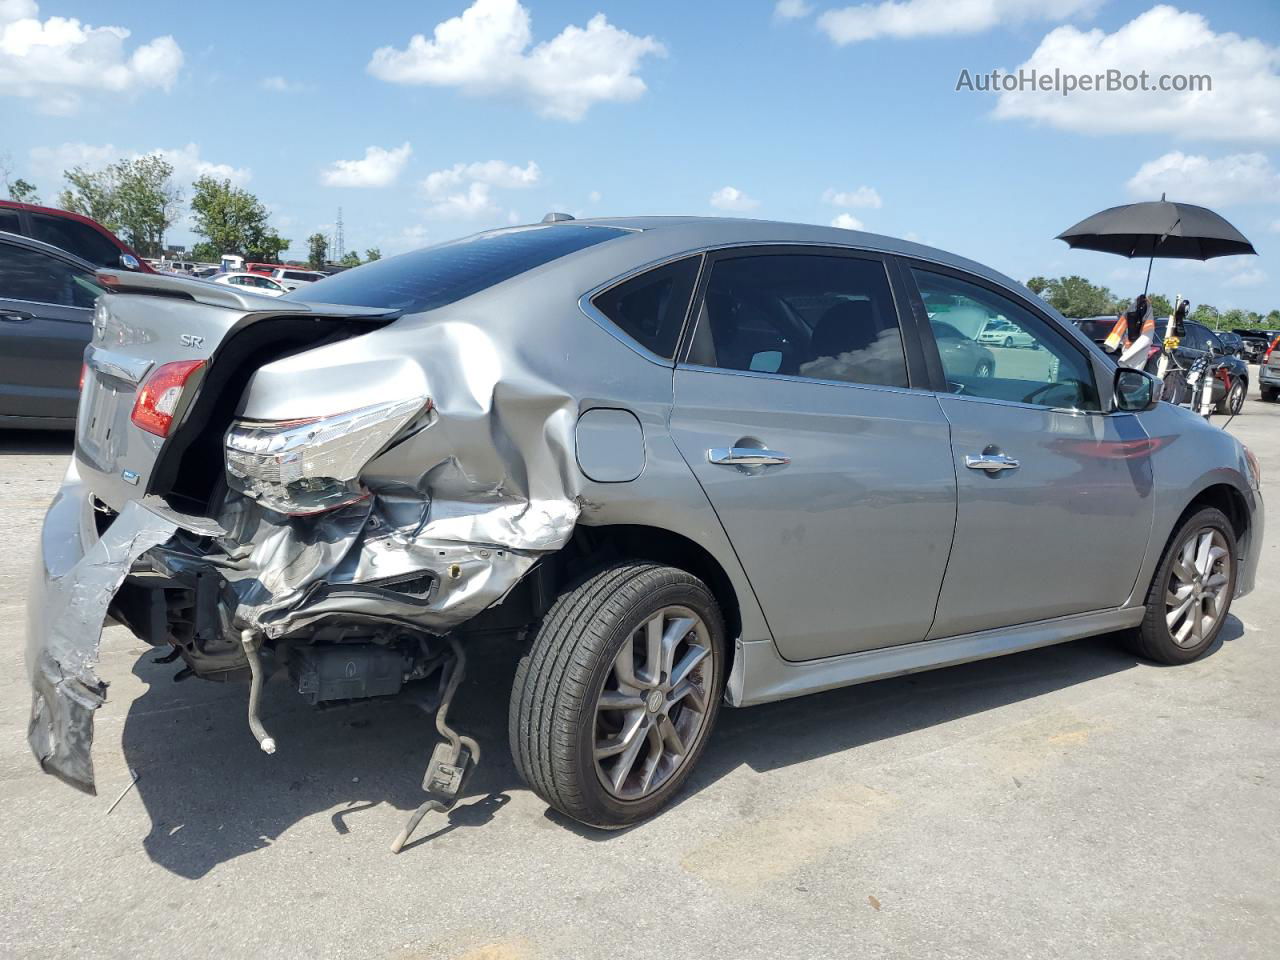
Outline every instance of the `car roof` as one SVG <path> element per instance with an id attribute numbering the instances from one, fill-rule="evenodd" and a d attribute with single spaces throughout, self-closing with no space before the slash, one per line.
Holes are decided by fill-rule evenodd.
<path id="1" fill-rule="evenodd" d="M 0 230 L 0 241 L 14 245 L 21 246 L 53 256 L 80 268 L 90 273 L 96 273 L 97 267 L 60 247 L 29 237 Z"/>
<path id="2" fill-rule="evenodd" d="M 668 248 L 670 255 L 702 248 L 722 246 L 780 244 L 810 244 L 846 247 L 874 252 L 900 255 L 938 264 L 977 275 L 1040 303 L 1045 302 L 1022 284 L 976 261 L 916 242 L 868 232 L 812 224 L 728 217 L 675 216 L 640 216 L 636 217 L 607 217 L 566 220 L 545 224 L 549 229 L 567 229 L 586 226 L 610 227 L 640 233 Z"/>

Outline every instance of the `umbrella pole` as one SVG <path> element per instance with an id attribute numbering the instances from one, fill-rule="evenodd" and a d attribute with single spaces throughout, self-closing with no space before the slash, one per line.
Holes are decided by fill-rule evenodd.
<path id="1" fill-rule="evenodd" d="M 1148 270 L 1144 287 L 1144 295 L 1148 294 L 1151 273 L 1154 259 L 1154 255 L 1149 260 Z"/>

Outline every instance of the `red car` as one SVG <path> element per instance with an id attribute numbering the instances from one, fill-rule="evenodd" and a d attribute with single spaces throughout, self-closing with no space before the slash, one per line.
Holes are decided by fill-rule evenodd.
<path id="1" fill-rule="evenodd" d="M 96 266 L 120 268 L 149 273 L 155 272 L 138 254 L 99 223 L 87 217 L 63 210 L 29 204 L 0 200 L 0 230 L 36 239 L 65 250 Z"/>

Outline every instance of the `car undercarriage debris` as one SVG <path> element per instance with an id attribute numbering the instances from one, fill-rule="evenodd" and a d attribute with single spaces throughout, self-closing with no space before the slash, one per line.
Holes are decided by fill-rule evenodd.
<path id="1" fill-rule="evenodd" d="M 449 637 L 454 660 L 446 667 L 447 678 L 444 682 L 444 691 L 435 715 L 436 729 L 444 739 L 433 750 L 423 781 L 423 789 L 431 796 L 412 812 L 403 828 L 391 845 L 391 851 L 398 854 L 426 814 L 434 810 L 445 814 L 454 805 L 467 776 L 480 761 L 480 747 L 474 739 L 457 733 L 447 724 L 447 712 L 465 674 L 465 652 L 455 637 Z"/>

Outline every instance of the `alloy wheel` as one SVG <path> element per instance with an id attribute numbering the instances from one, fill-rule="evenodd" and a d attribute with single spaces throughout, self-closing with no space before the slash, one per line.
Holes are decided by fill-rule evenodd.
<path id="1" fill-rule="evenodd" d="M 681 606 L 667 606 L 653 615 L 628 637 L 611 665 L 596 701 L 592 747 L 595 766 L 601 783 L 609 793 L 621 800 L 639 800 L 659 790 L 684 764 L 705 732 L 708 712 L 708 694 L 712 678 L 712 642 L 707 627 L 693 611 Z"/>
<path id="2" fill-rule="evenodd" d="M 1245 401 L 1245 389 L 1243 383 L 1237 383 L 1233 388 L 1228 403 L 1229 410 L 1233 415 L 1240 413 Z"/>
<path id="3" fill-rule="evenodd" d="M 1172 566 L 1166 596 L 1166 624 L 1173 641 L 1182 647 L 1195 647 L 1215 633 L 1227 609 L 1232 559 L 1225 537 L 1216 529 L 1209 527 L 1200 529 L 1187 537 L 1179 548 Z"/>

